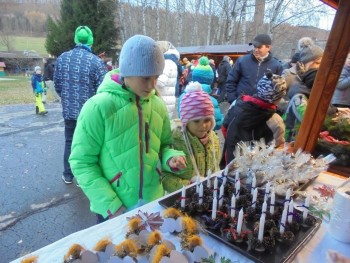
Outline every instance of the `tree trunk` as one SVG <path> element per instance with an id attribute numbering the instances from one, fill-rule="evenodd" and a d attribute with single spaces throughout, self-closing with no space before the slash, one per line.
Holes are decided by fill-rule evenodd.
<path id="1" fill-rule="evenodd" d="M 265 8 L 265 1 L 267 0 L 255 0 L 255 4 L 254 21 L 254 31 L 255 35 L 262 33 L 263 33 L 264 18 Z"/>

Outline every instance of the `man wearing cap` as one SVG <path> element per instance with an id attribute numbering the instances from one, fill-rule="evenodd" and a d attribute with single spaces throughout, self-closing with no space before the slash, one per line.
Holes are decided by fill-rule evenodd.
<path id="1" fill-rule="evenodd" d="M 227 78 L 226 83 L 227 101 L 231 103 L 236 100 L 239 96 L 243 94 L 248 95 L 252 95 L 257 92 L 256 87 L 257 82 L 263 77 L 264 73 L 267 69 L 271 70 L 273 74 L 281 75 L 283 68 L 281 63 L 277 59 L 273 57 L 270 51 L 271 47 L 271 39 L 269 35 L 265 34 L 258 34 L 249 45 L 253 45 L 254 47 L 253 51 L 249 54 L 243 56 L 237 59 Z"/>
<path id="2" fill-rule="evenodd" d="M 71 184 L 73 181 L 73 175 L 68 161 L 71 151 L 71 144 L 76 125 L 76 121 L 83 105 L 87 100 L 89 98 L 96 94 L 97 88 L 101 83 L 107 71 L 103 61 L 98 57 L 92 53 L 91 47 L 93 43 L 93 34 L 91 30 L 88 26 L 78 26 L 75 32 L 74 41 L 76 45 L 73 49 L 63 53 L 57 58 L 56 67 L 54 73 L 54 80 L 55 88 L 61 99 L 65 129 L 64 170 L 62 177 L 63 181 L 67 184 Z"/>

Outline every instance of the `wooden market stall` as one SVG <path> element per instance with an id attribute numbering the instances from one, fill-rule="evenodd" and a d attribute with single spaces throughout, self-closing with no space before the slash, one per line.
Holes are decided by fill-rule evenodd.
<path id="1" fill-rule="evenodd" d="M 216 66 L 220 63 L 225 55 L 230 57 L 234 62 L 241 56 L 247 54 L 252 50 L 252 46 L 248 44 L 237 44 L 233 45 L 210 45 L 198 46 L 176 47 L 180 54 L 181 60 L 185 57 L 190 60 L 194 59 L 194 60 L 198 59 L 202 56 L 206 56 L 211 59 L 214 59 Z"/>
<path id="2" fill-rule="evenodd" d="M 350 1 L 344 0 L 320 0 L 330 6 L 337 9 L 335 17 L 327 43 L 325 49 L 324 55 L 310 95 L 309 103 L 295 143 L 294 149 L 295 151 L 300 148 L 308 152 L 312 152 L 314 150 L 320 131 L 325 119 L 328 107 L 331 101 L 339 77 L 350 47 Z M 339 173 L 349 176 L 349 171 L 339 171 Z"/>

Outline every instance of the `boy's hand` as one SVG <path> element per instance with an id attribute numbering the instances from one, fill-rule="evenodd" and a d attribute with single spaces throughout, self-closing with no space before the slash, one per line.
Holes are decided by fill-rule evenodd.
<path id="1" fill-rule="evenodd" d="M 181 170 L 187 167 L 186 162 L 186 158 L 183 156 L 175 156 L 171 158 L 168 163 L 169 167 L 173 170 Z"/>

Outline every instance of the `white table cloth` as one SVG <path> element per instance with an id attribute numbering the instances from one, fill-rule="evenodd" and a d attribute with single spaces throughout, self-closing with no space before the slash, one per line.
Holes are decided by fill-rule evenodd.
<path id="1" fill-rule="evenodd" d="M 80 244 L 87 249 L 91 250 L 98 241 L 103 238 L 109 237 L 115 245 L 124 240 L 127 229 L 127 217 L 133 216 L 137 214 L 138 210 L 145 212 L 152 213 L 165 210 L 158 203 L 159 199 L 152 202 L 113 219 L 72 234 L 38 250 L 29 254 L 38 256 L 38 263 L 49 262 L 47 263 L 63 262 L 63 257 L 71 246 L 76 243 Z M 323 222 L 313 237 L 310 239 L 290 262 L 307 263 L 325 263 L 328 249 L 337 251 L 350 259 L 350 244 L 343 243 L 336 240 L 327 232 L 328 224 Z M 216 252 L 216 260 L 220 263 L 219 258 L 223 256 L 233 261 L 237 260 L 241 263 L 250 262 L 254 262 L 214 238 L 209 236 L 201 235 L 205 246 L 210 248 Z M 321 184 L 325 184 L 336 187 L 341 184 L 344 180 L 343 178 L 335 177 L 323 172 L 307 190 L 311 192 L 314 185 Z M 173 240 L 177 247 L 177 250 L 180 251 L 179 243 L 175 235 L 169 234 L 163 234 L 163 238 Z M 24 258 L 18 258 L 11 263 L 19 263 Z"/>

